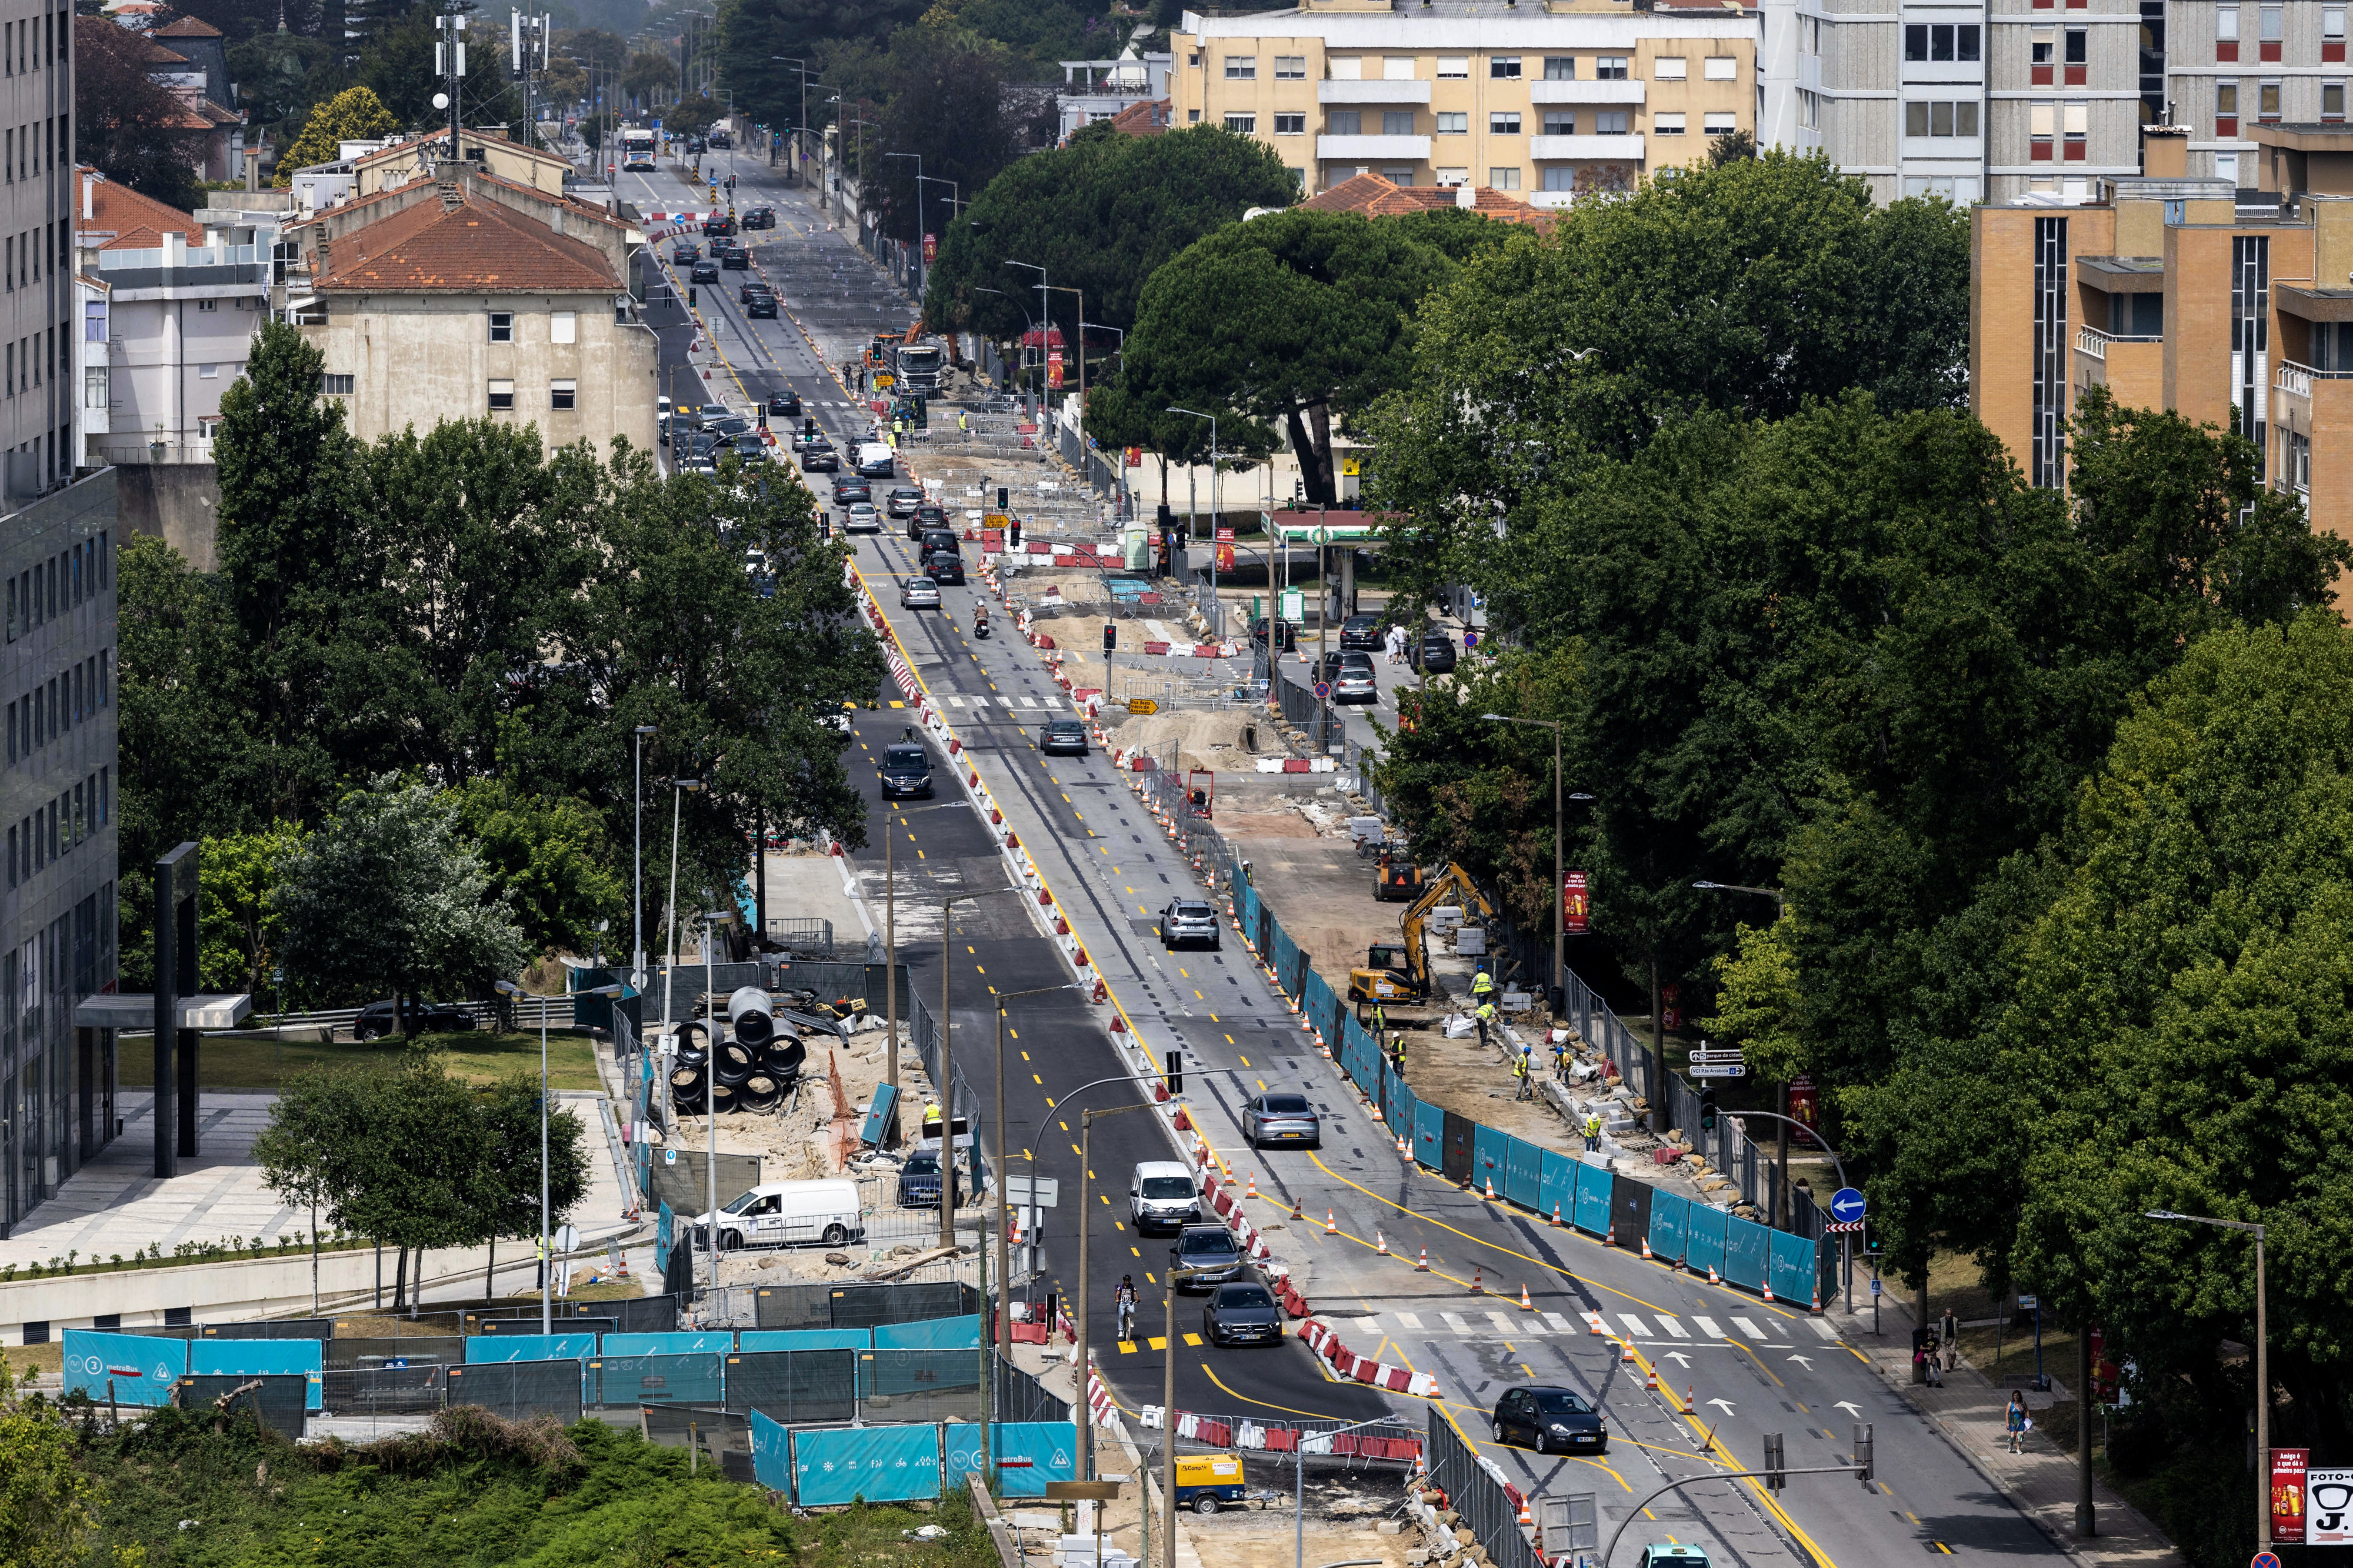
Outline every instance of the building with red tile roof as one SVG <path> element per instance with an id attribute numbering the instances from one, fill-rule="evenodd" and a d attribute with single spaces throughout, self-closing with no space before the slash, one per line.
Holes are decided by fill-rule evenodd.
<path id="1" fill-rule="evenodd" d="M 1395 216 L 1442 207 L 1469 207 L 1492 219 L 1539 226 L 1549 225 L 1550 217 L 1544 210 L 1510 195 L 1483 186 L 1401 186 L 1376 173 L 1358 174 L 1300 205 L 1316 210 L 1356 212 L 1369 217 Z"/>
<path id="2" fill-rule="evenodd" d="M 1171 100 L 1164 98 L 1136 102 L 1113 116 L 1109 122 L 1115 131 L 1126 135 L 1147 136 L 1162 134 L 1169 128 L 1171 121 Z"/>

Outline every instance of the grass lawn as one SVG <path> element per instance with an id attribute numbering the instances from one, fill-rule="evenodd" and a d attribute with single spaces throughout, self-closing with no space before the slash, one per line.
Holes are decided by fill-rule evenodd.
<path id="1" fill-rule="evenodd" d="M 312 1067 L 396 1063 L 406 1049 L 425 1049 L 438 1053 L 453 1079 L 487 1083 L 520 1071 L 538 1072 L 541 1039 L 536 1032 L 499 1033 L 469 1031 L 420 1036 L 411 1047 L 395 1038 L 363 1043 L 281 1041 L 272 1037 L 229 1034 L 207 1036 L 201 1046 L 199 1077 L 205 1086 L 216 1088 L 276 1088 Z M 555 1089 L 598 1089 L 592 1038 L 585 1033 L 551 1032 L 547 1038 L 550 1081 Z M 121 1055 L 121 1082 L 124 1087 L 153 1087 L 152 1036 L 124 1036 Z"/>

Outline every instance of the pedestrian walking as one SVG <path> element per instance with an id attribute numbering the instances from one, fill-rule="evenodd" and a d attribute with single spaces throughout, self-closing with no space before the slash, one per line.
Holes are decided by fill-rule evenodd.
<path id="1" fill-rule="evenodd" d="M 1949 1372 L 1957 1365 L 1959 1325 L 1957 1316 L 1948 1306 L 1943 1316 L 1940 1324 L 1940 1334 L 1943 1371 Z"/>
<path id="2" fill-rule="evenodd" d="M 2008 1451 L 2013 1454 L 2022 1453 L 2022 1437 L 2031 1427 L 2031 1421 L 2023 1403 L 2021 1392 L 2014 1390 L 2005 1414 L 2005 1422 L 2008 1434 Z"/>

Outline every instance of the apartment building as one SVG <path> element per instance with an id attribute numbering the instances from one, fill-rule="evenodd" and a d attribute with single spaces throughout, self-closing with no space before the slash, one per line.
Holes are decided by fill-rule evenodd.
<path id="1" fill-rule="evenodd" d="M 2348 79 L 2346 7 L 2339 0 L 2309 0 L 2296 5 L 2218 3 L 2214 0 L 2172 0 L 2166 57 L 2172 122 L 2189 127 L 2189 172 L 2253 188 L 2253 168 L 2263 155 L 2255 130 L 2263 125 L 2344 124 Z"/>
<path id="2" fill-rule="evenodd" d="M 2033 195 L 2083 202 L 2102 179 L 2137 175 L 2140 126 L 2168 123 L 2168 19 L 2167 0 L 1982 0 L 1955 4 L 1873 0 L 1833 7 L 1824 0 L 1765 0 L 1763 142 L 1822 153 L 1844 169 L 1869 178 L 1877 199 L 1936 193 L 1963 205 Z"/>
<path id="3" fill-rule="evenodd" d="M 1295 172 L 1304 194 L 1317 194 L 1366 173 L 1400 185 L 1475 185 L 1511 193 L 1535 205 L 1562 205 L 1582 192 L 1630 190 L 1643 175 L 1704 159 L 1714 137 L 1757 129 L 1758 11 L 1732 0 L 1656 0 L 1641 10 L 1623 0 L 1561 0 L 1523 6 L 1500 0 L 1309 0 L 1295 10 L 1223 16 L 1185 12 L 1169 79 L 1173 124 L 1217 123 L 1263 141 Z"/>
<path id="4" fill-rule="evenodd" d="M 2106 181 L 2092 201 L 2074 206 L 2031 200 L 1973 212 L 1971 392 L 1973 411 L 2009 445 L 2034 484 L 2059 485 L 2065 476 L 2064 423 L 2084 388 L 2105 384 L 2125 405 L 2170 408 L 2193 420 L 2238 427 L 2264 451 L 2268 484 L 2302 498 L 2315 527 L 2353 539 L 2353 128 L 2336 123 L 2252 127 L 2249 172 L 2265 183 L 2256 192 L 2236 191 L 2232 180 L 2188 174 L 2197 138 L 2188 128 L 2167 128 L 2147 137 L 2149 175 Z"/>

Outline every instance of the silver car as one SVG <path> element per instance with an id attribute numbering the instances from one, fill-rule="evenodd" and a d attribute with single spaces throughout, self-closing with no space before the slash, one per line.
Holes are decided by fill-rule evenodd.
<path id="1" fill-rule="evenodd" d="M 1374 670 L 1368 662 L 1361 666 L 1352 663 L 1344 664 L 1333 684 L 1330 701 L 1336 705 L 1366 705 L 1378 703 L 1379 693 Z"/>
<path id="2" fill-rule="evenodd" d="M 1205 945 L 1213 952 L 1220 949 L 1220 933 L 1218 913 L 1214 906 L 1198 900 L 1177 899 L 1166 905 L 1159 917 L 1158 932 L 1166 949 L 1171 951 L 1184 944 Z"/>
<path id="3" fill-rule="evenodd" d="M 880 531 L 879 515 L 871 501 L 858 501 L 848 504 L 844 515 L 845 531 L 872 532 Z"/>
<path id="4" fill-rule="evenodd" d="M 1320 1120 L 1305 1096 L 1295 1093 L 1271 1092 L 1260 1095 L 1245 1104 L 1242 1113 L 1242 1131 L 1247 1142 L 1253 1149 L 1270 1143 L 1293 1143 L 1320 1148 Z"/>
<path id="5" fill-rule="evenodd" d="M 909 578 L 902 586 L 901 601 L 902 608 L 926 607 L 938 608 L 942 602 L 937 585 L 930 577 L 918 575 Z"/>

